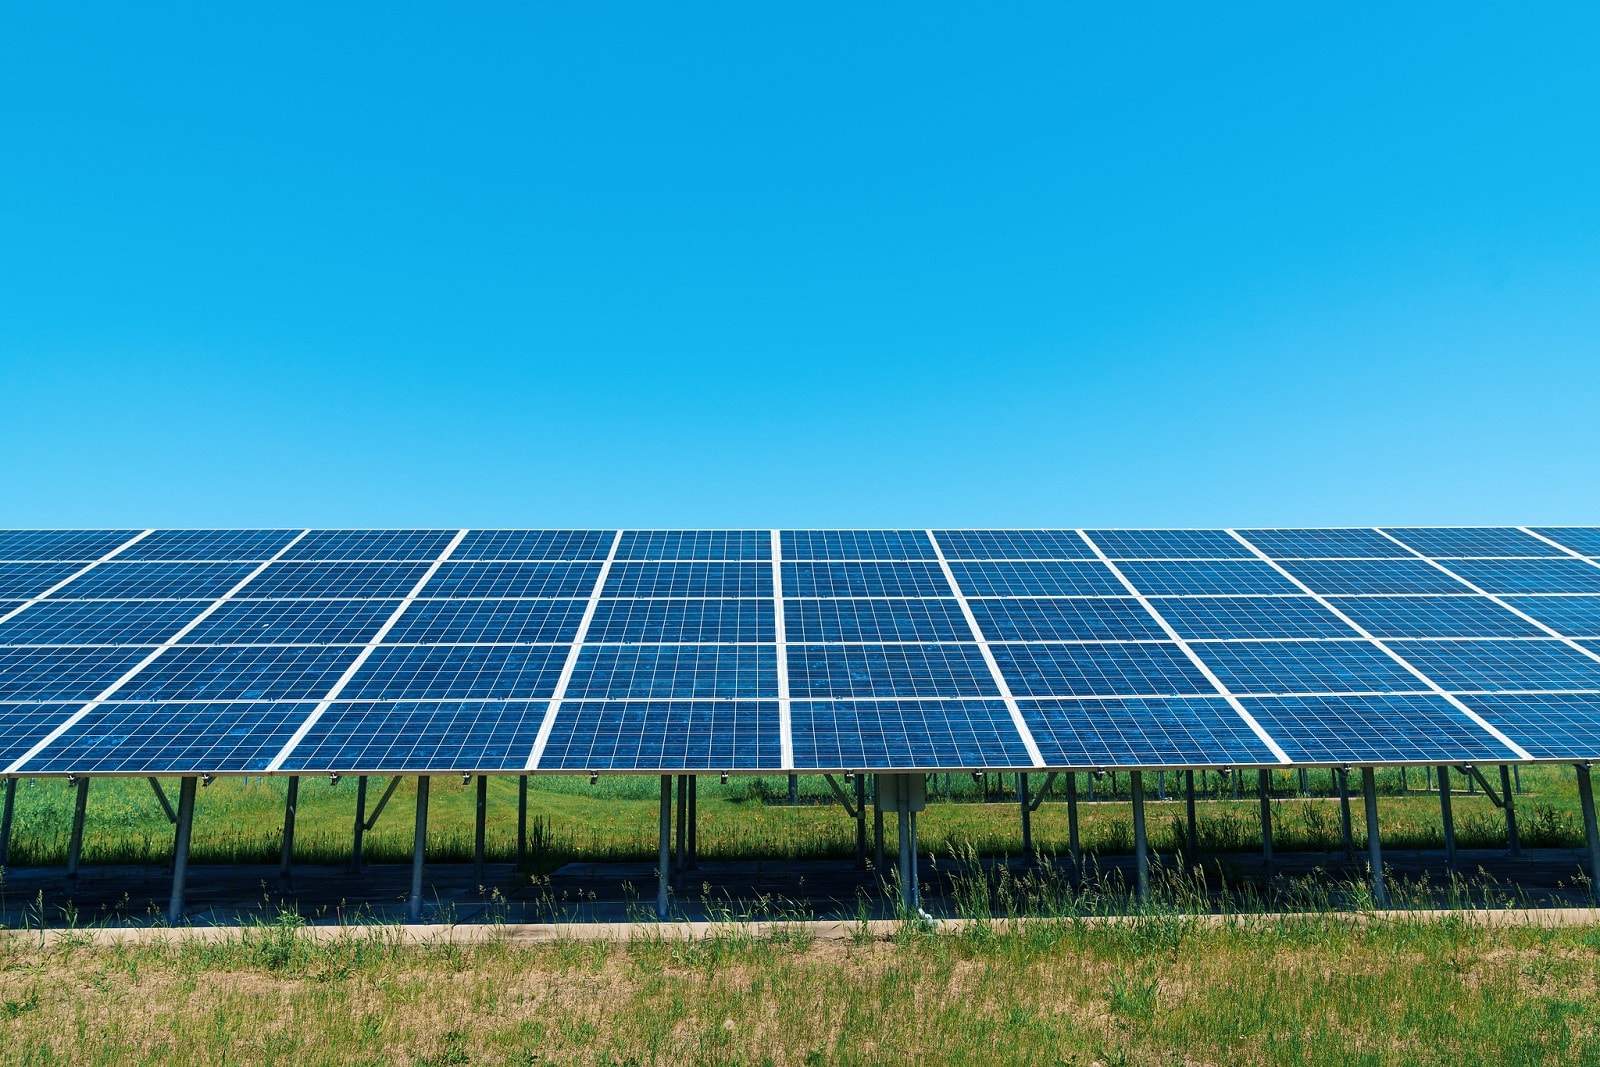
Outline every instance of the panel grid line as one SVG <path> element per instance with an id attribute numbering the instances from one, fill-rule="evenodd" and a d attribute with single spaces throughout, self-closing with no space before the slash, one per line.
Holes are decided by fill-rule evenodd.
<path id="1" fill-rule="evenodd" d="M 615 532 L 611 546 L 598 574 L 583 615 L 575 632 L 564 664 L 556 683 L 525 765 L 526 770 L 537 769 L 554 728 L 556 719 L 577 664 L 586 637 L 596 612 L 612 567 L 615 561 L 625 532 L 620 529 Z"/>
<path id="2" fill-rule="evenodd" d="M 1427 685 L 1432 692 L 1441 697 L 1517 755 L 1519 759 L 1532 759 L 1531 754 L 1455 696 L 1410 662 L 1381 639 L 1372 634 L 1320 594 L 1290 573 L 1269 556 L 1235 530 L 1229 529 L 1229 533 L 1243 545 L 1306 592 L 1387 655 L 1397 664 Z M 1375 527 L 1376 532 L 1410 551 L 1415 551 Z"/>
<path id="3" fill-rule="evenodd" d="M 994 656 L 987 639 L 977 621 L 933 530 L 929 528 L 926 532 L 938 563 L 968 625 L 973 637 L 1033 765 L 1041 768 L 1046 765 L 1041 751 L 1023 715 L 1016 699 Z"/>
<path id="4" fill-rule="evenodd" d="M 781 765 L 783 770 L 793 770 L 795 764 L 792 731 L 792 703 L 788 667 L 787 644 L 782 566 L 781 530 L 773 529 L 771 533 L 771 557 L 774 609 L 774 629 L 778 694 Z"/>
<path id="5" fill-rule="evenodd" d="M 460 529 L 430 565 L 376 633 L 369 640 L 306 719 L 296 730 L 265 769 L 269 773 L 277 771 L 321 718 L 358 671 L 366 662 L 443 564 L 467 535 L 468 529 Z"/>
<path id="6" fill-rule="evenodd" d="M 47 589 L 0 616 L 0 623 L 7 622 L 24 610 L 48 598 L 65 586 L 113 558 L 155 532 L 154 528 L 145 530 Z"/>
<path id="7" fill-rule="evenodd" d="M 1596 567 L 1600 567 L 1600 561 L 1588 555 L 1583 554 L 1560 543 L 1528 527 L 1515 527 L 1520 531 L 1536 538 L 1568 554 L 1572 557 Z"/>
<path id="8" fill-rule="evenodd" d="M 1206 678 L 1259 739 L 1266 745 L 1281 764 L 1292 764 L 1291 758 L 1211 669 L 1116 565 L 1086 531 L 1079 529 L 1077 533 L 1101 561 L 1140 603 Z"/>
<path id="9" fill-rule="evenodd" d="M 97 708 L 109 700 L 123 687 L 212 615 L 302 539 L 311 533 L 311 529 L 304 529 L 271 558 L 261 563 L 220 597 L 210 602 L 207 607 L 95 697 L 54 728 L 26 752 L 7 767 L 4 773 L 13 774 Z"/>

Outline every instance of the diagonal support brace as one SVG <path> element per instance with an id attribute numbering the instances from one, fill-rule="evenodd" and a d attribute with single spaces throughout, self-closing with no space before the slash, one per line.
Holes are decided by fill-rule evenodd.
<path id="1" fill-rule="evenodd" d="M 1037 811 L 1051 787 L 1057 776 L 1058 772 L 1050 772 L 1042 786 L 1038 790 L 1030 802 L 1029 811 Z"/>
<path id="2" fill-rule="evenodd" d="M 856 810 L 847 796 L 832 774 L 824 774 L 825 779 L 829 785 L 834 795 L 844 808 L 849 818 L 857 818 Z"/>
<path id="3" fill-rule="evenodd" d="M 174 810 L 156 777 L 152 776 L 146 778 L 152 788 L 170 824 L 174 825 L 178 824 L 178 815 Z"/>
<path id="4" fill-rule="evenodd" d="M 364 824 L 364 829 L 370 831 L 375 825 L 385 806 L 398 787 L 402 780 L 402 776 L 395 776 L 390 782 L 371 815 Z"/>
<path id="5" fill-rule="evenodd" d="M 1505 805 L 1503 798 L 1494 791 L 1489 782 L 1475 765 L 1459 765 L 1456 770 L 1464 775 L 1470 775 L 1481 785 L 1485 793 L 1495 807 L 1503 809 Z"/>

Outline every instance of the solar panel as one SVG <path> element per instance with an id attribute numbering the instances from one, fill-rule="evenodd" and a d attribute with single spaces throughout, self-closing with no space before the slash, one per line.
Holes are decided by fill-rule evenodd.
<path id="1" fill-rule="evenodd" d="M 1223 530 L 1092 530 L 1012 530 L 532 530 L 202 530 L 0 531 L 0 755 L 13 773 L 518 772 L 529 764 L 542 724 L 550 726 L 537 771 L 782 770 L 785 751 L 797 770 L 918 770 L 1270 765 L 1276 752 L 1238 711 L 1242 706 L 1294 761 L 1333 762 L 1508 760 L 1518 755 L 1451 699 L 1463 701 L 1539 759 L 1595 759 L 1600 678 L 1600 567 L 1514 528 L 1391 529 L 1347 529 L 1242 530 L 1242 536 L 1315 592 L 1312 596 Z M 1539 532 L 1577 552 L 1600 550 L 1600 530 L 1570 527 Z M 1386 644 L 1423 678 L 1346 623 L 1334 608 Z M 1411 552 L 1407 544 L 1461 575 L 1461 581 Z"/>
<path id="2" fill-rule="evenodd" d="M 1600 557 L 1600 527 L 1559 527 L 1555 528 L 1536 528 L 1534 532 L 1557 543 L 1566 549 L 1585 556 Z"/>

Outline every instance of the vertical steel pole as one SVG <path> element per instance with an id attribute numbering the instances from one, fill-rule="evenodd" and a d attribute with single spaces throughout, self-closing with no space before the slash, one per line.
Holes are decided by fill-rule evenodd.
<path id="1" fill-rule="evenodd" d="M 790 774 L 788 777 L 788 804 L 793 805 L 798 803 L 798 774 Z"/>
<path id="2" fill-rule="evenodd" d="M 1133 770 L 1130 774 L 1130 787 L 1132 803 L 1136 872 L 1136 896 L 1139 903 L 1144 904 L 1149 898 L 1149 879 L 1142 772 Z"/>
<path id="3" fill-rule="evenodd" d="M 362 869 L 362 858 L 364 841 L 368 776 L 358 776 L 356 804 L 354 823 L 351 868 L 352 873 L 360 873 Z"/>
<path id="4" fill-rule="evenodd" d="M 516 858 L 517 866 L 519 870 L 525 867 L 527 860 L 527 804 L 529 775 L 519 775 Z"/>
<path id="5" fill-rule="evenodd" d="M 874 869 L 882 876 L 885 864 L 884 831 L 883 810 L 881 792 L 883 781 L 883 775 L 874 775 L 873 782 L 874 828 Z"/>
<path id="6" fill-rule="evenodd" d="M 279 875 L 281 879 L 289 879 L 291 872 L 299 780 L 299 776 L 290 776 L 288 780 L 284 821 L 282 839 Z"/>
<path id="7" fill-rule="evenodd" d="M 904 908 L 908 915 L 915 910 L 914 890 L 912 868 L 915 859 L 910 854 L 910 821 L 908 817 L 909 803 L 909 791 L 905 786 L 905 782 L 897 776 L 895 792 L 895 806 L 897 822 L 898 853 L 897 857 Z"/>
<path id="8" fill-rule="evenodd" d="M 1075 771 L 1066 773 L 1066 781 L 1069 837 L 1069 851 L 1076 875 L 1081 866 L 1081 852 L 1079 834 L 1078 792 Z"/>
<path id="9" fill-rule="evenodd" d="M 85 777 L 77 779 L 74 813 L 68 850 L 66 875 L 70 879 L 76 879 L 80 862 L 90 778 Z"/>
<path id="10" fill-rule="evenodd" d="M 486 857 L 487 776 L 479 774 L 477 781 L 475 819 L 475 840 L 474 855 L 475 877 L 482 879 Z"/>
<path id="11" fill-rule="evenodd" d="M 1362 770 L 1362 777 L 1369 848 L 1369 860 L 1372 870 L 1372 882 L 1374 903 L 1380 907 L 1386 907 L 1388 903 L 1384 879 L 1379 828 L 1375 775 L 1375 768 L 1365 766 Z"/>
<path id="12" fill-rule="evenodd" d="M 6 778 L 3 806 L 3 812 L 0 812 L 0 867 L 6 867 L 9 861 L 9 849 L 15 803 L 16 777 Z"/>
<path id="13" fill-rule="evenodd" d="M 659 840 L 657 908 L 658 920 L 665 921 L 668 914 L 668 893 L 671 863 L 672 799 L 673 784 L 671 775 L 661 775 L 660 787 Z"/>
<path id="14" fill-rule="evenodd" d="M 1453 818 L 1452 800 L 1448 766 L 1439 764 L 1437 771 L 1446 862 L 1449 869 L 1454 870 L 1456 862 L 1456 839 Z"/>
<path id="15" fill-rule="evenodd" d="M 863 870 L 866 866 L 866 776 L 858 771 L 854 776 L 856 816 L 856 867 Z"/>
<path id="16" fill-rule="evenodd" d="M 173 881 L 167 916 L 169 924 L 177 924 L 183 917 L 187 870 L 192 834 L 192 824 L 196 795 L 197 779 L 192 777 L 184 777 L 180 781 L 177 827 L 174 848 Z"/>
<path id="17" fill-rule="evenodd" d="M 416 810 L 412 875 L 408 914 L 411 922 L 420 922 L 423 905 L 423 881 L 430 779 L 426 776 L 419 776 L 417 782 Z"/>
<path id="18" fill-rule="evenodd" d="M 1500 775 L 1506 823 L 1509 854 L 1514 857 L 1522 855 L 1516 818 L 1509 765 L 1501 764 Z"/>
<path id="19" fill-rule="evenodd" d="M 1258 772 L 1258 785 L 1264 865 L 1268 878 L 1273 876 L 1273 844 L 1270 781 L 1270 771 L 1263 769 Z"/>
<path id="20" fill-rule="evenodd" d="M 680 875 L 685 868 L 687 825 L 687 775 L 678 775 L 677 780 L 677 831 L 674 870 L 675 875 Z"/>
<path id="21" fill-rule="evenodd" d="M 1185 770 L 1186 807 L 1187 821 L 1187 839 L 1188 861 L 1191 866 L 1195 865 L 1198 860 L 1198 843 L 1194 770 Z"/>
<path id="22" fill-rule="evenodd" d="M 920 912 L 920 865 L 918 859 L 918 812 L 908 810 L 907 817 L 909 828 L 909 849 L 911 880 L 911 910 Z"/>
<path id="23" fill-rule="evenodd" d="M 1600 904 L 1600 829 L 1597 825 L 1596 812 L 1589 764 L 1575 764 L 1580 803 L 1585 829 L 1586 842 L 1589 854 L 1590 872 L 1590 892 Z"/>
<path id="24" fill-rule="evenodd" d="M 1022 846 L 1022 854 L 1024 862 L 1031 863 L 1034 857 L 1031 827 L 1031 816 L 1028 775 L 1024 773 L 1018 773 L 1018 790 L 1021 818 Z"/>
<path id="25" fill-rule="evenodd" d="M 698 775 L 691 774 L 687 776 L 688 782 L 688 809 L 687 824 L 688 828 L 687 869 L 692 870 L 698 869 L 697 820 L 697 809 Z"/>
<path id="26" fill-rule="evenodd" d="M 1346 861 L 1353 861 L 1354 855 L 1353 829 L 1348 777 L 1349 768 L 1340 768 L 1337 773 L 1341 811 L 1342 834 Z"/>
<path id="27" fill-rule="evenodd" d="M 1299 794 L 1303 797 L 1309 795 L 1309 784 L 1308 769 L 1303 767 L 1299 769 Z"/>
<path id="28" fill-rule="evenodd" d="M 1231 768 L 1230 776 L 1232 783 L 1232 799 L 1237 800 L 1241 799 L 1241 773 L 1239 767 Z"/>

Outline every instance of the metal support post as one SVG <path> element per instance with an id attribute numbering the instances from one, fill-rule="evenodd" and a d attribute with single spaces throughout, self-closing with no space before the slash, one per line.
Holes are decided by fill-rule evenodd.
<path id="1" fill-rule="evenodd" d="M 874 775 L 873 786 L 874 821 L 874 868 L 881 876 L 884 870 L 885 863 L 884 830 L 883 810 L 881 792 L 882 786 L 882 775 Z"/>
<path id="2" fill-rule="evenodd" d="M 861 869 L 866 868 L 866 808 L 865 799 L 866 775 L 857 772 L 854 776 L 856 816 L 856 868 Z"/>
<path id="3" fill-rule="evenodd" d="M 1270 771 L 1263 769 L 1258 772 L 1258 783 L 1264 867 L 1269 878 L 1273 876 L 1273 844 L 1270 781 Z"/>
<path id="4" fill-rule="evenodd" d="M 1130 776 L 1130 787 L 1132 803 L 1136 873 L 1136 899 L 1141 904 L 1147 902 L 1149 895 L 1149 878 L 1142 771 L 1131 771 Z"/>
<path id="5" fill-rule="evenodd" d="M 1232 799 L 1237 800 L 1241 799 L 1241 786 L 1240 782 L 1241 776 L 1239 768 L 1231 768 L 1230 776 L 1232 783 Z"/>
<path id="6" fill-rule="evenodd" d="M 1508 848 L 1510 856 L 1517 857 L 1522 855 L 1514 805 L 1510 767 L 1502 763 L 1500 769 L 1503 803 L 1507 829 Z"/>
<path id="7" fill-rule="evenodd" d="M 1031 825 L 1031 812 L 1028 777 L 1027 773 L 1018 773 L 1018 793 L 1021 815 L 1022 855 L 1024 862 L 1031 863 L 1034 859 Z"/>
<path id="8" fill-rule="evenodd" d="M 290 776 L 288 780 L 282 840 L 279 876 L 287 881 L 291 874 L 294 834 L 299 782 L 299 776 Z"/>
<path id="9" fill-rule="evenodd" d="M 1309 795 L 1309 773 L 1307 768 L 1301 767 L 1298 772 L 1299 778 L 1299 795 L 1304 797 Z"/>
<path id="10" fill-rule="evenodd" d="M 84 777 L 77 780 L 75 805 L 68 850 L 66 875 L 70 879 L 76 879 L 80 860 L 90 779 Z"/>
<path id="11" fill-rule="evenodd" d="M 1585 829 L 1585 835 L 1589 856 L 1590 892 L 1600 903 L 1600 829 L 1597 825 L 1596 812 L 1589 764 L 1575 764 L 1580 803 Z"/>
<path id="12" fill-rule="evenodd" d="M 408 912 L 410 921 L 417 922 L 421 919 L 423 903 L 423 881 L 430 779 L 426 776 L 419 776 L 417 782 L 416 809 L 412 877 Z"/>
<path id="13" fill-rule="evenodd" d="M 197 779 L 193 777 L 185 777 L 180 780 L 179 803 L 177 813 L 177 825 L 174 849 L 173 881 L 167 916 L 168 924 L 177 924 L 183 917 L 187 869 L 192 833 L 193 814 L 196 796 Z"/>
<path id="14" fill-rule="evenodd" d="M 475 820 L 475 838 L 474 855 L 475 877 L 482 879 L 486 857 L 487 776 L 479 775 L 477 781 Z"/>
<path id="15" fill-rule="evenodd" d="M 527 856 L 527 815 L 528 775 L 519 775 L 516 857 L 517 866 L 520 871 L 526 864 Z"/>
<path id="16" fill-rule="evenodd" d="M 689 870 L 698 870 L 697 825 L 697 797 L 698 775 L 688 775 L 688 812 L 687 823 L 688 827 L 687 866 Z"/>
<path id="17" fill-rule="evenodd" d="M 1081 867 L 1081 853 L 1079 833 L 1078 798 L 1076 776 L 1075 772 L 1067 772 L 1066 779 L 1069 840 L 1069 850 L 1075 876 Z"/>
<path id="18" fill-rule="evenodd" d="M 660 786 L 659 838 L 657 909 L 658 920 L 665 921 L 668 914 L 668 895 L 671 860 L 672 775 L 661 775 Z"/>
<path id="19" fill-rule="evenodd" d="M 1188 862 L 1192 866 L 1198 862 L 1198 843 L 1194 770 L 1185 770 L 1186 807 L 1187 823 L 1187 842 Z"/>
<path id="20" fill-rule="evenodd" d="M 907 819 L 909 827 L 909 863 L 911 875 L 911 910 L 920 912 L 920 865 L 918 859 L 918 813 L 913 810 L 907 812 Z"/>
<path id="21" fill-rule="evenodd" d="M 1337 774 L 1341 813 L 1342 833 L 1346 862 L 1354 860 L 1354 848 L 1352 818 L 1348 779 L 1349 768 L 1338 768 Z"/>
<path id="22" fill-rule="evenodd" d="M 1159 800 L 1164 801 L 1168 799 L 1166 788 L 1166 770 L 1158 771 L 1158 787 L 1157 791 Z"/>
<path id="23" fill-rule="evenodd" d="M 790 774 L 788 777 L 788 804 L 793 805 L 798 804 L 798 793 L 799 783 L 797 774 Z"/>
<path id="24" fill-rule="evenodd" d="M 688 788 L 687 775 L 677 775 L 677 808 L 676 817 L 677 829 L 675 855 L 673 866 L 675 875 L 680 875 L 685 868 L 686 854 L 687 818 L 687 796 Z"/>
<path id="25" fill-rule="evenodd" d="M 3 812 L 0 812 L 0 869 L 9 864 L 9 849 L 15 804 L 16 777 L 6 778 L 3 805 Z"/>
<path id="26" fill-rule="evenodd" d="M 1388 903 L 1384 880 L 1378 817 L 1375 772 L 1373 767 L 1365 767 L 1361 769 L 1364 796 L 1374 903 L 1380 907 L 1386 907 Z"/>
<path id="27" fill-rule="evenodd" d="M 368 776 L 358 776 L 356 806 L 353 833 L 352 859 L 350 869 L 352 873 L 360 873 L 362 869 L 362 859 L 365 829 L 365 814 L 368 783 Z"/>
<path id="28" fill-rule="evenodd" d="M 898 851 L 897 857 L 902 895 L 902 900 L 907 916 L 916 910 L 915 888 L 913 882 L 914 858 L 911 854 L 909 813 L 904 788 L 897 783 L 896 796 Z"/>
<path id="29" fill-rule="evenodd" d="M 1439 764 L 1437 771 L 1446 862 L 1449 869 L 1454 870 L 1456 862 L 1456 839 L 1453 818 L 1451 791 L 1448 766 Z"/>

